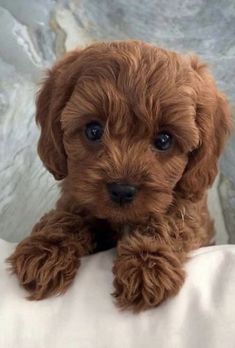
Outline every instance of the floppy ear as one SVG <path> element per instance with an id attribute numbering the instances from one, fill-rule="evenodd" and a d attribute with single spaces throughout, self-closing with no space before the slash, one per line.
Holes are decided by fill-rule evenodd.
<path id="1" fill-rule="evenodd" d="M 196 119 L 196 123 L 199 130 L 199 135 L 200 139 L 198 147 L 189 154 L 189 160 L 182 178 L 179 182 L 176 189 L 185 198 L 191 199 L 193 201 L 200 199 L 207 188 L 211 186 L 217 174 L 218 168 L 218 159 L 223 149 L 226 140 L 231 130 L 231 116 L 227 100 L 224 95 L 217 90 L 215 83 L 212 77 L 209 73 L 205 64 L 200 63 L 197 57 L 195 56 L 190 57 L 190 63 L 192 67 L 194 76 L 194 86 L 197 96 Z"/>
<path id="2" fill-rule="evenodd" d="M 49 70 L 46 78 L 37 97 L 36 104 L 36 122 L 41 126 L 41 133 L 38 145 L 38 152 L 41 159 L 45 166 L 54 176 L 56 180 L 60 180 L 67 176 L 67 159 L 63 144 L 63 136 L 60 121 L 61 113 L 66 103 L 70 97 L 74 88 L 73 69 L 72 65 L 78 57 L 79 53 L 78 51 L 74 51 L 68 54 L 61 60 L 50 70 Z"/>

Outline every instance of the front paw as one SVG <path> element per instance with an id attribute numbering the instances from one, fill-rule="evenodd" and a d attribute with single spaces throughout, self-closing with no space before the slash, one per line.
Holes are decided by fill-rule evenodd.
<path id="1" fill-rule="evenodd" d="M 20 283 L 30 294 L 28 298 L 32 300 L 39 300 L 49 296 L 63 293 L 72 282 L 80 263 L 78 249 L 75 242 L 66 240 L 63 234 L 61 235 L 58 233 L 50 239 L 39 233 L 39 234 L 28 237 L 17 246 L 15 251 L 7 260 L 10 265 L 11 272 L 17 275 Z"/>
<path id="2" fill-rule="evenodd" d="M 185 274 L 180 262 L 177 257 L 168 247 L 158 246 L 154 251 L 150 253 L 147 251 L 137 252 L 127 248 L 115 263 L 113 270 L 115 277 L 114 281 L 115 291 L 113 295 L 115 296 L 117 304 L 121 309 L 131 309 L 135 312 L 157 306 L 165 299 L 174 295 L 178 292 L 184 282 Z"/>

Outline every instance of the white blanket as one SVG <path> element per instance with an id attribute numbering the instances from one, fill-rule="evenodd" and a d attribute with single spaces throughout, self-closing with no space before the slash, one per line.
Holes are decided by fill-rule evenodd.
<path id="1" fill-rule="evenodd" d="M 120 312 L 114 305 L 110 294 L 113 290 L 112 285 L 113 276 L 111 270 L 113 260 L 115 256 L 115 250 L 100 253 L 83 259 L 82 265 L 77 276 L 74 284 L 65 295 L 37 302 L 32 302 L 25 299 L 26 292 L 18 286 L 16 278 L 8 274 L 4 260 L 14 249 L 14 245 L 0 240 L 0 348 L 7 348 L 156 348 L 235 348 L 235 246 L 219 246 L 203 248 L 193 253 L 192 258 L 185 267 L 188 275 L 185 284 L 177 297 L 167 301 L 157 308 L 138 314 L 133 314 L 129 312 Z"/>

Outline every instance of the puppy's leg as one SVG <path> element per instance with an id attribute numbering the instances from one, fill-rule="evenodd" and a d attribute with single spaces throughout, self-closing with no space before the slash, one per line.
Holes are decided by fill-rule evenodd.
<path id="1" fill-rule="evenodd" d="M 177 294 L 184 281 L 185 276 L 182 264 L 181 257 L 168 246 L 160 243 L 152 237 L 148 236 L 142 236 L 138 233 L 120 242 L 118 246 L 118 257 L 114 265 L 113 270 L 115 277 L 114 283 L 115 289 L 114 296 L 116 297 L 117 305 L 123 309 L 129 308 L 134 311 L 138 311 L 159 305 L 166 298 Z"/>
<path id="2" fill-rule="evenodd" d="M 145 222 L 134 227 L 133 231 L 129 235 L 125 236 L 120 241 L 117 250 L 118 256 L 113 269 L 115 276 L 114 284 L 116 289 L 114 294 L 117 300 L 117 304 L 122 308 L 131 308 L 136 311 L 156 306 L 165 299 L 176 294 L 180 289 L 185 279 L 184 263 L 187 259 L 190 251 L 209 244 L 214 234 L 213 224 L 209 216 L 206 204 L 206 200 L 204 197 L 201 202 L 191 203 L 182 201 L 178 206 L 174 206 L 166 215 L 156 216 L 152 216 Z"/>
<path id="3" fill-rule="evenodd" d="M 10 263 L 12 272 L 17 274 L 20 284 L 30 292 L 29 299 L 39 300 L 49 296 L 59 294 L 65 292 L 68 287 L 72 282 L 80 264 L 80 257 L 90 253 L 94 247 L 92 234 L 84 224 L 83 219 L 79 216 L 64 211 L 56 210 L 45 215 L 33 229 L 32 235 L 23 240 L 16 248 L 15 252 L 6 260 Z"/>
<path id="4" fill-rule="evenodd" d="M 117 305 L 123 309 L 130 308 L 135 311 L 145 309 L 156 306 L 165 299 L 178 293 L 185 279 L 185 273 L 183 267 L 183 263 L 187 257 L 187 252 L 193 244 L 193 239 L 194 234 L 192 229 L 186 226 L 185 233 L 181 233 L 181 229 L 175 230 L 167 220 L 162 224 L 153 221 L 143 227 L 139 226 L 129 235 L 123 238 L 119 243 L 117 249 L 118 256 L 113 268 L 115 278 L 114 283 L 115 289 L 114 296 L 116 297 Z M 186 238 L 187 234 L 189 237 L 189 244 Z M 195 240 L 195 247 L 199 246 Z M 177 229 L 177 223 L 173 225 Z"/>

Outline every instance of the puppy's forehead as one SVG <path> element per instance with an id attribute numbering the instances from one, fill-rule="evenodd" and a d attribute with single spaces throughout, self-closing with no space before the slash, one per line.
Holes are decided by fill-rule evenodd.
<path id="1" fill-rule="evenodd" d="M 158 114 L 159 109 L 172 108 L 172 104 L 176 105 L 178 100 L 180 104 L 182 99 L 186 94 L 188 97 L 193 96 L 192 77 L 189 66 L 184 58 L 176 53 L 167 51 L 153 46 L 139 43 L 135 45 L 126 43 L 121 43 L 99 46 L 95 49 L 85 50 L 80 63 L 82 65 L 81 74 L 78 80 L 77 91 L 81 93 L 89 99 L 93 99 L 96 107 L 101 103 L 109 117 L 115 103 L 121 105 L 123 110 L 128 108 L 144 121 L 143 115 L 148 113 L 148 122 Z M 184 100 L 186 107 L 190 100 Z"/>
<path id="2" fill-rule="evenodd" d="M 144 92 L 148 92 L 152 87 L 157 87 L 160 93 L 162 88 L 167 84 L 171 84 L 177 81 L 178 76 L 184 65 L 182 57 L 173 52 L 170 52 L 153 46 L 142 43 L 136 43 L 120 42 L 118 43 L 112 43 L 108 45 L 101 45 L 93 46 L 83 51 L 79 60 L 81 68 L 80 70 L 81 74 L 79 80 L 91 80 L 97 81 L 100 79 L 107 80 L 116 86 L 119 91 L 126 92 L 126 91 L 140 94 Z"/>

